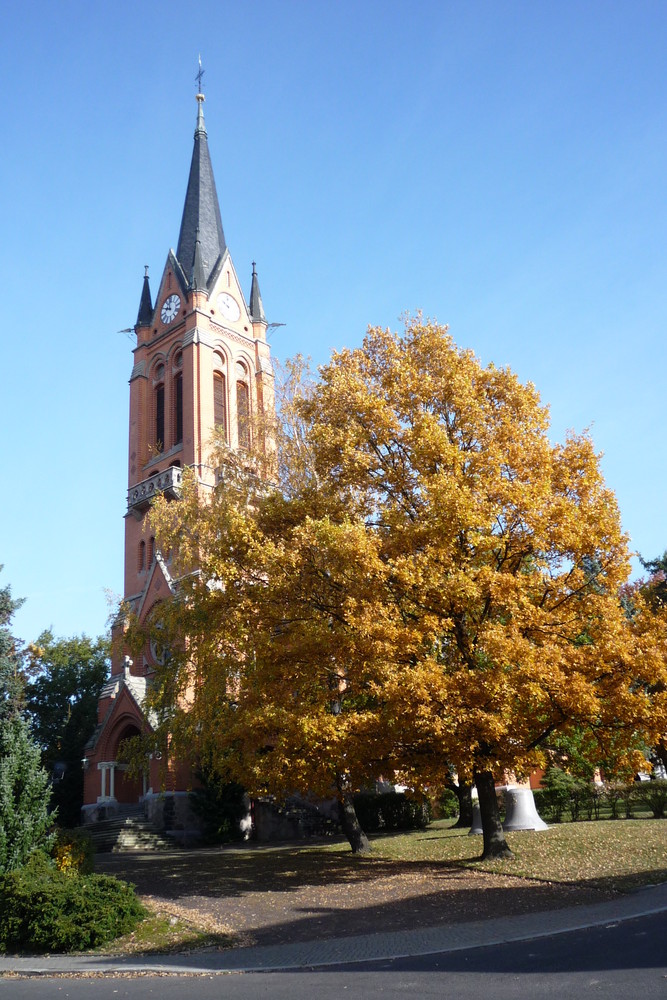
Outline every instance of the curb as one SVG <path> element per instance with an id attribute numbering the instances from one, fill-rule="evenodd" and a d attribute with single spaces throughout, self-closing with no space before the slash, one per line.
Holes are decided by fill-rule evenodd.
<path id="1" fill-rule="evenodd" d="M 191 955 L 147 956 L 142 960 L 113 958 L 101 959 L 95 956 L 0 956 L 0 976 L 7 973 L 29 976 L 104 974 L 126 974 L 191 975 L 281 971 L 379 961 L 451 952 L 531 940 L 644 917 L 667 910 L 667 882 L 606 902 L 565 909 L 414 930 L 318 940 L 282 945 L 249 947 L 222 951 L 199 951 Z"/>

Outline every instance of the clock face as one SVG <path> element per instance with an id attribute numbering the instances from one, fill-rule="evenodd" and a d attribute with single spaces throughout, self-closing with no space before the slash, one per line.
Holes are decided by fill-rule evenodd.
<path id="1" fill-rule="evenodd" d="M 172 322 L 176 317 L 181 304 L 179 296 L 175 294 L 171 294 L 163 303 L 160 315 L 163 323 L 168 324 Z"/>
<path id="2" fill-rule="evenodd" d="M 238 320 L 240 313 L 240 309 L 238 304 L 234 298 L 228 292 L 223 292 L 218 295 L 217 302 L 219 310 L 224 317 L 230 321 Z"/>

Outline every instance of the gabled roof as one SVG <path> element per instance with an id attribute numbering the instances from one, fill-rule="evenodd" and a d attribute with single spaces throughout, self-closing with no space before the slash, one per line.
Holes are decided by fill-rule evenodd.
<path id="1" fill-rule="evenodd" d="M 100 700 L 111 699 L 110 704 L 104 717 L 96 726 L 94 731 L 85 746 L 86 751 L 94 749 L 98 744 L 102 735 L 108 728 L 114 716 L 121 710 L 122 702 L 121 694 L 125 690 L 138 710 L 142 718 L 146 718 L 151 727 L 155 728 L 157 720 L 154 712 L 144 713 L 144 706 L 148 681 L 145 677 L 136 676 L 131 674 L 127 670 L 120 674 L 113 675 L 107 680 L 100 693 Z"/>
<path id="2" fill-rule="evenodd" d="M 211 275 L 220 257 L 224 254 L 226 246 L 219 205 L 208 147 L 203 111 L 203 94 L 197 94 L 198 111 L 191 165 L 176 255 L 189 283 L 192 284 L 197 237 L 199 233 L 201 264 L 209 288 Z M 201 272 L 198 277 L 201 282 Z"/>

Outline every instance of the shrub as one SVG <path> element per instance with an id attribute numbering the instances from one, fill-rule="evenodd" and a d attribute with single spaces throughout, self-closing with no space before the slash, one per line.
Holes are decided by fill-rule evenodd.
<path id="1" fill-rule="evenodd" d="M 582 809 L 586 807 L 589 794 L 587 782 L 582 779 L 574 777 L 570 775 L 565 776 L 570 779 L 570 790 L 568 806 L 571 816 L 573 822 L 578 820 L 581 815 Z"/>
<path id="2" fill-rule="evenodd" d="M 633 807 L 636 802 L 636 795 L 634 785 L 632 782 L 623 786 L 622 798 L 625 806 L 625 818 L 633 818 Z"/>
<path id="3" fill-rule="evenodd" d="M 360 825 L 365 832 L 418 829 L 425 829 L 430 821 L 430 808 L 428 802 L 424 800 L 407 798 L 405 794 L 395 792 L 379 793 L 362 792 L 354 796 L 354 805 Z"/>
<path id="4" fill-rule="evenodd" d="M 667 780 L 663 779 L 642 782 L 637 784 L 635 794 L 638 800 L 650 809 L 654 818 L 664 818 L 667 810 Z"/>
<path id="5" fill-rule="evenodd" d="M 627 814 L 627 785 L 620 782 L 606 782 L 604 788 L 604 796 L 610 810 L 610 816 L 613 820 L 619 818 L 619 810 L 621 803 L 626 802 L 626 816 Z"/>
<path id="6" fill-rule="evenodd" d="M 444 788 L 439 795 L 437 800 L 436 807 L 439 818 L 456 818 L 459 814 L 459 803 L 458 798 L 454 791 L 448 788 Z"/>
<path id="7" fill-rule="evenodd" d="M 70 830 L 58 829 L 56 836 L 56 840 L 51 853 L 58 870 L 67 873 L 75 872 L 81 874 L 89 874 L 93 872 L 95 848 L 90 834 L 86 831 L 79 829 Z"/>
<path id="8" fill-rule="evenodd" d="M 602 786 L 593 781 L 589 781 L 586 785 L 583 795 L 583 807 L 586 813 L 586 816 L 589 821 L 593 819 L 598 820 L 600 817 L 600 811 L 604 793 Z"/>
<path id="9" fill-rule="evenodd" d="M 540 805 L 549 820 L 554 823 L 561 822 L 564 811 L 570 807 L 572 785 L 575 779 L 558 767 L 550 766 L 545 773 L 542 779 L 543 788 L 540 797 Z"/>
<path id="10" fill-rule="evenodd" d="M 145 911 L 135 894 L 133 886 L 106 875 L 79 875 L 71 868 L 69 874 L 59 870 L 43 852 L 35 852 L 25 867 L 0 876 L 0 951 L 13 950 L 40 952 L 60 952 L 81 950 L 98 946 L 132 930 L 145 915 Z"/>

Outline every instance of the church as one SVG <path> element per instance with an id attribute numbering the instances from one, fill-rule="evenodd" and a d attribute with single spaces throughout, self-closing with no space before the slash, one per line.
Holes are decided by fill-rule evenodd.
<path id="1" fill-rule="evenodd" d="M 265 315 L 254 262 L 247 301 L 225 240 L 204 118 L 204 95 L 198 92 L 193 151 L 176 251 L 170 250 L 153 300 L 146 268 L 135 327 L 136 343 L 130 379 L 128 487 L 125 521 L 124 605 L 144 623 L 157 603 L 169 597 L 175 587 L 167 563 L 157 548 L 146 518 L 152 499 L 159 493 L 178 499 L 183 468 L 191 468 L 203 490 L 215 487 L 215 472 L 206 461 L 214 430 L 233 448 L 247 448 L 254 418 L 273 409 L 273 376 Z M 152 759 L 141 779 L 132 778 L 117 759 L 120 743 L 151 726 L 143 708 L 148 683 L 161 651 L 153 643 L 136 662 L 129 659 L 120 647 L 113 649 L 111 675 L 100 694 L 96 729 L 85 747 L 83 823 L 107 819 L 141 801 L 147 816 L 157 825 L 188 828 L 188 790 L 192 784 L 191 768 L 184 764 L 170 763 L 166 777 L 158 759 Z"/>

